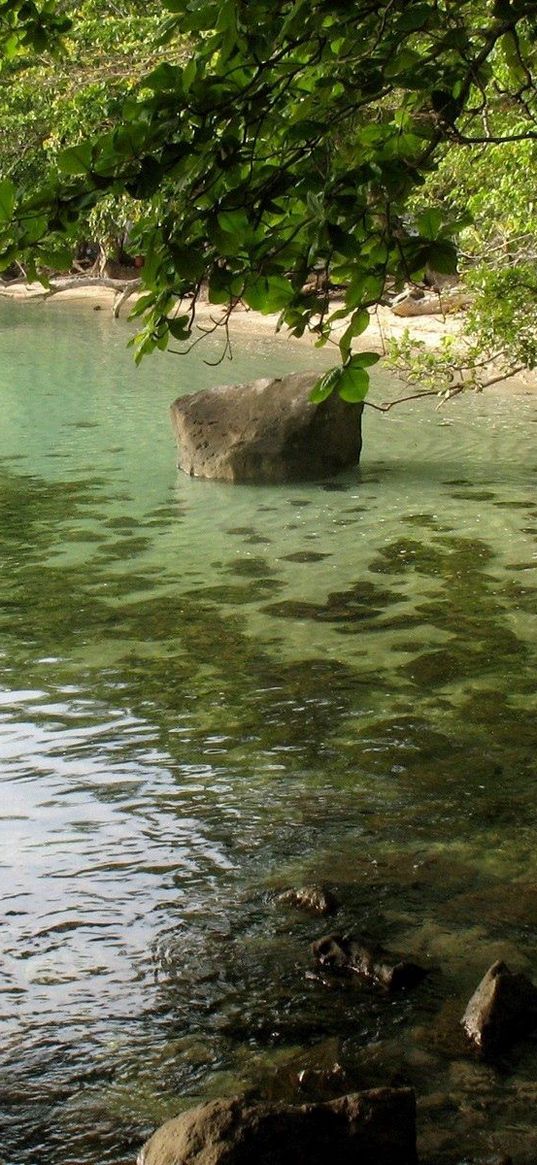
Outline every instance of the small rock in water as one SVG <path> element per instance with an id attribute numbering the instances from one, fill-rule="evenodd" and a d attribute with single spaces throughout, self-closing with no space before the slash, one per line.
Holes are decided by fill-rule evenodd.
<path id="1" fill-rule="evenodd" d="M 317 1069 L 309 1068 L 302 1069 L 297 1076 L 297 1086 L 302 1094 L 311 1095 L 316 1098 L 323 1094 L 343 1093 L 349 1091 L 349 1079 L 342 1065 L 337 1062 L 330 1067 Z"/>
<path id="2" fill-rule="evenodd" d="M 461 1021 L 467 1035 L 478 1049 L 485 1053 L 499 1053 L 537 1024 L 537 988 L 525 973 L 512 973 L 504 962 L 498 960 L 488 970 L 469 1001 Z"/>
<path id="3" fill-rule="evenodd" d="M 306 886 L 299 889 L 290 889 L 278 895 L 277 901 L 285 906 L 289 906 L 318 915 L 327 915 L 335 913 L 338 908 L 338 903 L 334 895 L 323 887 Z"/>
<path id="4" fill-rule="evenodd" d="M 391 991 L 413 987 L 420 983 L 427 974 L 427 970 L 415 963 L 388 953 L 378 946 L 337 934 L 332 934 L 323 937 L 312 944 L 312 951 L 316 962 L 324 969 L 338 973 L 353 973 L 366 980 Z"/>
<path id="5" fill-rule="evenodd" d="M 511 1156 L 499 1153 L 501 1154 L 494 1154 L 484 1157 L 477 1157 L 465 1158 L 457 1164 L 460 1165 L 514 1165 Z"/>

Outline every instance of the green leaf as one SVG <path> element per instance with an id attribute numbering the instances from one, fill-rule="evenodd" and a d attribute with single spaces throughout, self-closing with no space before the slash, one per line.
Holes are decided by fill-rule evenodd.
<path id="1" fill-rule="evenodd" d="M 172 65 L 167 62 L 163 62 L 154 69 L 144 80 L 144 86 L 156 92 L 174 90 L 178 90 L 182 88 L 182 82 L 183 70 L 180 66 Z M 184 8 L 184 3 L 180 5 Z"/>
<path id="2" fill-rule="evenodd" d="M 225 304 L 229 303 L 232 294 L 231 289 L 231 276 L 229 271 L 223 271 L 216 269 L 210 275 L 208 291 L 208 299 L 211 304 Z"/>
<path id="3" fill-rule="evenodd" d="M 435 25 L 437 22 L 437 16 L 434 8 L 425 3 L 415 3 L 409 9 L 400 16 L 398 23 L 398 29 L 402 32 L 409 32 L 416 31 L 425 27 L 425 25 L 430 24 L 431 17 L 435 17 Z"/>
<path id="4" fill-rule="evenodd" d="M 193 56 L 184 68 L 182 77 L 184 93 L 189 92 L 197 75 L 197 64 L 196 60 Z"/>
<path id="5" fill-rule="evenodd" d="M 435 240 L 441 231 L 443 223 L 444 217 L 442 210 L 436 206 L 428 209 L 420 214 L 416 220 L 416 225 L 421 237 L 427 239 Z"/>
<path id="6" fill-rule="evenodd" d="M 309 398 L 310 402 L 316 404 L 321 403 L 331 395 L 340 382 L 343 371 L 342 367 L 338 366 L 331 369 L 318 380 L 311 392 Z"/>
<path id="7" fill-rule="evenodd" d="M 361 272 L 356 274 L 347 290 L 345 297 L 345 303 L 350 308 L 356 308 L 365 304 L 377 302 L 383 292 L 385 277 Z"/>
<path id="8" fill-rule="evenodd" d="M 385 66 L 384 73 L 387 78 L 394 78 L 414 70 L 422 63 L 422 59 L 419 53 L 414 50 L 404 47 Z"/>
<path id="9" fill-rule="evenodd" d="M 454 123 L 460 112 L 460 104 L 459 100 L 455 98 L 451 92 L 444 90 L 434 89 L 431 93 L 431 103 L 435 112 L 439 114 L 447 123 Z"/>
<path id="10" fill-rule="evenodd" d="M 53 271 L 64 272 L 70 269 L 73 259 L 73 248 L 65 243 L 57 246 L 44 247 L 39 249 L 38 258 L 39 266 L 49 267 Z"/>
<path id="11" fill-rule="evenodd" d="M 381 358 L 379 354 L 374 352 L 358 352 L 352 358 L 352 367 L 363 368 L 372 366 L 379 362 Z"/>
<path id="12" fill-rule="evenodd" d="M 155 297 L 154 292 L 150 292 L 143 295 L 139 298 L 129 314 L 129 318 L 135 318 L 143 314 L 143 312 L 154 305 Z"/>
<path id="13" fill-rule="evenodd" d="M 221 230 L 227 233 L 241 237 L 250 229 L 250 226 L 247 213 L 243 208 L 237 210 L 220 212 L 217 217 L 219 226 Z"/>
<path id="14" fill-rule="evenodd" d="M 454 244 L 448 241 L 435 243 L 428 249 L 427 261 L 432 270 L 440 274 L 453 275 L 457 274 L 457 252 Z"/>
<path id="15" fill-rule="evenodd" d="M 519 85 L 523 85 L 527 80 L 527 74 L 523 62 L 520 58 L 519 42 L 512 32 L 507 32 L 500 40 L 500 46 L 503 51 L 504 58 L 512 79 Z"/>
<path id="16" fill-rule="evenodd" d="M 20 240 L 20 245 L 27 247 L 43 238 L 50 231 L 50 225 L 46 217 L 37 215 L 25 217 L 23 233 Z"/>
<path id="17" fill-rule="evenodd" d="M 243 295 L 244 302 L 253 310 L 266 314 L 281 310 L 287 306 L 294 296 L 294 290 L 287 277 L 274 275 L 268 276 L 257 275 L 247 281 Z"/>
<path id="18" fill-rule="evenodd" d="M 363 333 L 369 325 L 370 319 L 368 311 L 364 308 L 360 308 L 354 313 L 348 326 L 343 334 L 339 343 L 340 351 L 343 359 L 346 359 L 350 351 L 352 343 L 352 339 Z"/>
<path id="19" fill-rule="evenodd" d="M 0 221 L 5 222 L 10 220 L 13 213 L 15 202 L 15 187 L 11 180 L 6 178 L 0 181 Z"/>
<path id="20" fill-rule="evenodd" d="M 197 250 L 194 246 L 188 247 L 173 243 L 170 247 L 170 252 L 174 265 L 175 271 L 181 278 L 196 282 L 203 275 L 205 268 L 205 261 L 201 250 Z"/>
<path id="21" fill-rule="evenodd" d="M 176 317 L 167 317 L 167 323 L 169 331 L 173 338 L 179 340 L 185 340 L 189 338 L 191 334 L 191 330 L 189 326 L 190 318 L 188 314 L 184 314 Z"/>
<path id="22" fill-rule="evenodd" d="M 86 141 L 62 151 L 57 158 L 57 165 L 61 173 L 68 175 L 77 175 L 86 174 L 91 169 L 93 149 L 91 142 Z"/>
<path id="23" fill-rule="evenodd" d="M 357 403 L 364 400 L 369 388 L 369 375 L 365 369 L 355 364 L 355 356 L 348 364 L 344 366 L 338 387 L 339 395 L 344 400 L 353 403 Z"/>

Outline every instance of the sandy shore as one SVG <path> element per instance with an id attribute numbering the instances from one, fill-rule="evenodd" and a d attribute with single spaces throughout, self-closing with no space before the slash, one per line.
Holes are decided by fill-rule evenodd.
<path id="1" fill-rule="evenodd" d="M 380 307 L 371 315 L 371 327 L 363 336 L 354 341 L 354 348 L 382 350 L 384 342 L 392 336 L 401 336 L 407 327 L 418 337 L 431 346 L 436 345 L 444 334 L 455 333 L 460 329 L 462 316 L 453 314 L 449 316 L 436 315 L 407 318 L 397 317 L 386 307 Z M 46 299 L 46 291 L 40 283 L 17 284 L 0 288 L 0 298 L 12 299 L 17 302 L 66 304 L 76 302 L 84 302 L 95 309 L 108 310 L 112 313 L 117 294 L 114 289 L 101 286 L 83 286 L 66 289 Z M 275 333 L 279 313 L 265 315 L 248 309 L 236 308 L 232 322 L 233 328 L 251 332 Z M 202 326 L 218 318 L 220 308 L 201 300 L 197 306 L 196 317 Z M 121 314 L 125 319 L 137 297 L 135 293 L 125 304 Z M 298 342 L 313 345 L 315 337 L 305 336 Z M 334 311 L 343 306 L 342 302 L 335 301 L 330 309 Z M 347 322 L 342 321 L 340 326 L 343 331 Z"/>
<path id="2" fill-rule="evenodd" d="M 360 350 L 372 350 L 383 354 L 388 339 L 401 337 L 407 330 L 413 339 L 423 342 L 432 349 L 440 344 L 443 336 L 456 334 L 464 328 L 464 312 L 407 317 L 398 317 L 387 307 L 379 307 L 371 313 L 371 324 L 367 331 L 354 341 L 354 348 Z M 85 303 L 92 309 L 112 312 L 118 292 L 111 287 L 91 286 L 69 288 L 45 299 L 43 286 L 38 283 L 26 284 L 19 283 L 6 287 L 0 287 L 0 298 L 48 307 L 52 304 L 67 307 L 73 303 Z M 233 334 L 275 334 L 279 313 L 266 315 L 239 307 L 234 313 L 231 326 Z M 537 372 L 528 372 L 492 386 L 487 392 L 537 393 Z M 202 328 L 217 320 L 221 309 L 205 302 L 199 302 L 195 318 Z M 299 339 L 289 338 L 289 342 L 309 346 L 314 346 L 315 337 L 307 335 Z M 121 316 L 126 319 L 137 298 L 134 294 L 123 306 Z M 335 311 L 341 305 L 334 301 L 331 310 Z M 341 327 L 347 326 L 344 320 Z"/>

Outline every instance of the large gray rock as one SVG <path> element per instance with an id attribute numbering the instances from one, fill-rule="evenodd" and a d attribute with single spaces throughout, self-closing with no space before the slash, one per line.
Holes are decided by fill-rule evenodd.
<path id="1" fill-rule="evenodd" d="M 319 405 L 310 403 L 309 394 L 319 376 L 312 373 L 296 373 L 281 378 L 256 380 L 245 384 L 218 387 L 179 398 L 171 407 L 171 414 L 179 449 L 179 465 L 188 475 L 237 482 L 275 482 L 319 479 L 357 465 L 361 449 L 361 420 L 363 405 L 346 403 L 335 393 Z"/>
<path id="2" fill-rule="evenodd" d="M 137 1165 L 329 1165 L 332 1161 L 340 1165 L 416 1165 L 415 1097 L 411 1089 L 385 1088 L 347 1095 L 331 1102 L 298 1106 L 253 1104 L 239 1098 L 216 1100 L 199 1106 L 166 1123 L 149 1140 L 138 1157 Z"/>
<path id="3" fill-rule="evenodd" d="M 461 1022 L 467 1034 L 477 1048 L 486 1054 L 499 1053 L 525 1033 L 534 1029 L 537 1024 L 537 988 L 524 973 L 512 973 L 504 962 L 498 960 L 489 969 L 477 987 L 468 1004 Z"/>

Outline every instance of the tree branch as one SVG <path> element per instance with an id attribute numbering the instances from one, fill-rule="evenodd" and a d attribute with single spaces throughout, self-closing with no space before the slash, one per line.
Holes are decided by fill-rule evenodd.
<path id="1" fill-rule="evenodd" d="M 69 276 L 49 281 L 49 286 L 40 291 L 31 290 L 27 282 L 19 280 L 8 282 L 0 281 L 0 295 L 10 299 L 21 288 L 27 289 L 27 298 L 32 301 L 37 300 L 44 302 L 50 298 L 65 291 L 76 290 L 84 288 L 109 289 L 117 293 L 112 309 L 114 318 L 118 318 L 121 308 L 126 300 L 140 289 L 142 279 L 122 280 L 105 277 L 79 276 Z"/>

